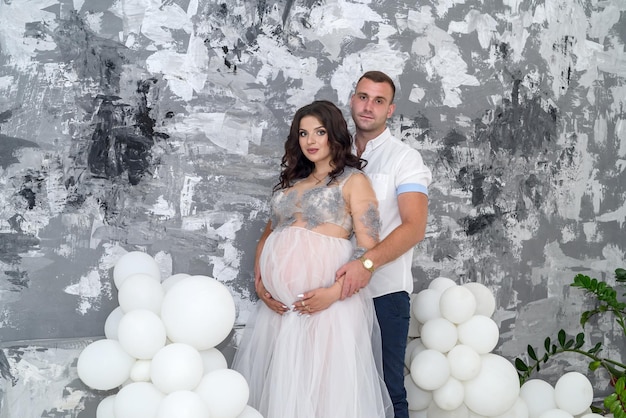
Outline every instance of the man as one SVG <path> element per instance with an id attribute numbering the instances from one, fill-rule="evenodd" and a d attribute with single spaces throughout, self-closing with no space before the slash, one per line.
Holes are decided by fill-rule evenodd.
<path id="1" fill-rule="evenodd" d="M 413 280 L 411 269 L 414 246 L 424 238 L 427 220 L 428 202 L 428 186 L 431 180 L 431 172 L 424 164 L 419 152 L 392 136 L 387 124 L 395 109 L 395 85 L 389 76 L 379 71 L 371 71 L 361 75 L 350 102 L 351 114 L 356 127 L 354 149 L 357 155 L 368 161 L 364 170 L 371 180 L 377 195 L 381 220 L 380 243 L 358 259 L 347 263 L 337 271 L 337 278 L 345 275 L 342 298 L 349 297 L 367 284 L 372 293 L 377 316 L 381 330 L 382 342 L 384 379 L 394 406 L 395 418 L 409 418 L 408 405 L 404 383 L 404 360 L 407 342 L 410 313 L 410 294 L 413 290 Z"/>

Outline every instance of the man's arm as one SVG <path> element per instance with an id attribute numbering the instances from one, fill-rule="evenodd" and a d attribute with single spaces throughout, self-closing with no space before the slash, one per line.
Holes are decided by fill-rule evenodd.
<path id="1" fill-rule="evenodd" d="M 424 238 L 427 223 L 428 207 L 428 195 L 417 192 L 408 192 L 397 195 L 401 224 L 376 246 L 365 253 L 365 257 L 373 261 L 374 267 L 378 268 L 387 263 L 394 260 L 412 248 Z M 344 299 L 369 283 L 372 273 L 365 268 L 360 260 L 354 260 L 347 263 L 337 271 L 337 278 L 345 275 L 341 299 Z"/>

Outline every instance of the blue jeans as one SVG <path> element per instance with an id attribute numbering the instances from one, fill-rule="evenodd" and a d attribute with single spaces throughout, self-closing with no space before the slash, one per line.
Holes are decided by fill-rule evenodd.
<path id="1" fill-rule="evenodd" d="M 410 299 L 407 292 L 402 291 L 374 298 L 374 304 L 381 331 L 382 341 L 383 371 L 385 382 L 394 407 L 395 418 L 408 418 L 409 416 L 406 390 L 404 386 L 404 364 L 410 317 Z"/>

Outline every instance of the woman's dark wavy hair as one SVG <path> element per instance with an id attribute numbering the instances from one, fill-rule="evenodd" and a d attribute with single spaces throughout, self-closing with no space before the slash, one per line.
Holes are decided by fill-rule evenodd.
<path id="1" fill-rule="evenodd" d="M 280 175 L 278 184 L 274 187 L 274 191 L 290 187 L 294 181 L 305 178 L 310 175 L 314 168 L 314 163 L 307 159 L 302 152 L 299 141 L 300 120 L 307 116 L 312 116 L 318 119 L 327 132 L 331 156 L 331 164 L 332 170 L 329 174 L 329 184 L 341 174 L 346 166 L 361 169 L 367 163 L 352 153 L 352 136 L 349 131 L 346 121 L 340 109 L 335 106 L 332 102 L 323 100 L 313 102 L 298 109 L 293 119 L 285 145 L 285 152 L 282 158 L 281 165 L 282 169 Z"/>

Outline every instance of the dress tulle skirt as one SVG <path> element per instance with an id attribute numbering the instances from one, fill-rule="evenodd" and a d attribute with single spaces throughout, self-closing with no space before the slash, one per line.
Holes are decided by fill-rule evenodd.
<path id="1" fill-rule="evenodd" d="M 293 311 L 280 316 L 259 301 L 257 314 L 247 325 L 232 367 L 245 376 L 250 386 L 249 404 L 261 412 L 265 418 L 380 418 L 393 416 L 393 408 L 383 381 L 380 348 L 380 335 L 371 298 L 365 289 L 345 300 L 336 302 L 324 311 L 310 315 L 299 315 Z M 271 234 L 266 241 L 260 262 L 264 285 L 274 297 L 289 306 L 298 299 L 297 295 L 319 287 L 333 285 L 336 270 L 350 258 L 353 251 L 352 245 L 348 240 L 331 237 L 297 227 L 287 227 Z"/>

